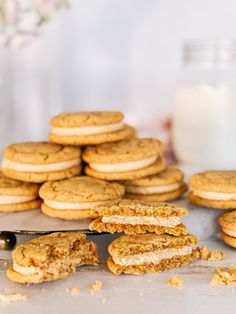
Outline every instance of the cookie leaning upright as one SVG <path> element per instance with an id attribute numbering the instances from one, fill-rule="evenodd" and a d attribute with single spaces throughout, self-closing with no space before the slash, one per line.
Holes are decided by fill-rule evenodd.
<path id="1" fill-rule="evenodd" d="M 71 177 L 80 174 L 82 168 L 81 163 L 81 151 L 79 147 L 64 146 L 52 143 L 44 142 L 24 142 L 10 145 L 4 149 L 4 158 L 2 164 L 2 171 L 7 177 L 18 180 L 37 183 L 54 180 L 59 180 Z"/>
<path id="2" fill-rule="evenodd" d="M 50 122 L 52 130 L 49 136 L 50 141 L 61 144 L 70 145 L 92 145 L 104 143 L 109 142 L 113 142 L 121 140 L 135 135 L 135 129 L 127 125 L 123 122 L 124 117 L 122 113 L 118 112 L 100 112 L 89 112 L 67 113 L 62 113 L 52 118 Z"/>
<path id="3" fill-rule="evenodd" d="M 86 235 L 75 232 L 66 232 L 64 233 L 58 232 L 36 238 L 24 244 L 18 245 L 12 254 L 13 260 L 13 266 L 7 270 L 7 275 L 10 280 L 20 283 L 40 283 L 44 281 L 63 279 L 69 276 L 69 274 L 75 272 L 77 267 L 84 265 L 97 265 L 98 260 L 96 244 L 86 239 Z"/>
<path id="4" fill-rule="evenodd" d="M 198 239 L 192 235 L 178 236 L 178 237 L 165 234 L 161 235 L 151 234 L 146 234 L 144 235 L 134 235 L 130 236 L 126 235 L 122 236 L 114 241 L 109 245 L 108 250 L 110 255 L 107 262 L 109 268 L 111 272 L 117 275 L 122 273 L 138 275 L 146 273 L 159 272 L 186 265 L 199 258 L 199 252 L 197 247 L 198 243 Z"/>
<path id="5" fill-rule="evenodd" d="M 14 212 L 28 210 L 36 208 L 40 206 L 42 201 L 40 199 L 38 195 L 39 185 L 31 183 L 22 182 L 5 177 L 1 171 L 0 173 L 0 212 Z"/>
<path id="6" fill-rule="evenodd" d="M 208 171 L 200 173 L 194 175 L 190 178 L 189 182 L 191 189 L 188 195 L 189 201 L 198 205 L 212 208 L 225 209 L 231 209 L 236 208 L 236 171 Z"/>
<path id="7" fill-rule="evenodd" d="M 236 248 L 236 210 L 232 210 L 234 211 L 227 212 L 218 218 L 218 222 L 222 229 L 221 236 L 221 237 L 225 243 L 232 247 Z"/>
<path id="8" fill-rule="evenodd" d="M 151 232 L 152 233 L 161 234 L 165 233 L 178 236 L 188 234 L 188 230 L 186 228 L 181 222 L 181 217 L 186 216 L 188 212 L 186 209 L 167 203 L 142 201 L 140 200 L 133 200 L 123 199 L 108 205 L 102 205 L 91 209 L 91 216 L 97 216 L 99 217 L 90 224 L 89 229 L 98 231 L 99 232 L 110 232 L 108 233 L 123 232 L 126 234 L 143 234 Z"/>
<path id="9" fill-rule="evenodd" d="M 184 176 L 183 172 L 179 169 L 175 167 L 168 166 L 165 170 L 158 174 L 138 179 L 124 181 L 123 183 L 126 191 L 125 198 L 133 199 L 137 199 L 151 201 L 167 201 L 175 199 L 181 196 L 187 189 L 187 185 L 183 181 Z"/>
<path id="10" fill-rule="evenodd" d="M 42 211 L 47 215 L 54 217 L 65 219 L 81 219 L 99 217 L 96 215 L 90 215 L 90 209 L 95 206 L 109 204 L 121 198 L 124 193 L 124 187 L 117 183 L 112 183 L 86 176 L 80 176 L 69 179 L 55 182 L 47 182 L 42 185 L 39 192 L 40 196 L 44 201 L 42 205 Z"/>
<path id="11" fill-rule="evenodd" d="M 135 179 L 158 173 L 164 170 L 165 164 L 162 154 L 163 150 L 163 145 L 159 140 L 150 138 L 133 138 L 113 143 L 108 143 L 85 148 L 82 157 L 84 161 L 88 163 L 85 168 L 85 174 L 105 180 L 128 180 Z"/>

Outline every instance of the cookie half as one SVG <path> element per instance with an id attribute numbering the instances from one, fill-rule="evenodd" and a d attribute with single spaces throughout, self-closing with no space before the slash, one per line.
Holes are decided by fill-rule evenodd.
<path id="1" fill-rule="evenodd" d="M 194 175 L 190 178 L 189 183 L 191 187 L 191 191 L 189 192 L 188 197 L 189 201 L 198 205 L 212 208 L 225 209 L 232 209 L 236 208 L 236 171 L 208 171 L 200 173 Z"/>
<path id="2" fill-rule="evenodd" d="M 221 236 L 224 242 L 229 245 L 236 248 L 236 210 L 233 210 L 222 215 L 218 218 L 218 222 L 222 229 L 222 231 Z"/>
<path id="3" fill-rule="evenodd" d="M 89 164 L 85 168 L 85 173 L 91 176 L 106 180 L 128 180 L 135 179 L 158 173 L 164 170 L 165 166 L 165 163 L 162 157 L 163 145 L 159 140 L 148 138 L 130 138 L 132 139 L 125 140 L 115 143 L 108 143 L 96 146 L 86 148 L 83 153 L 82 159 Z"/>
<path id="4" fill-rule="evenodd" d="M 110 203 L 119 199 L 124 195 L 124 187 L 117 183 L 112 183 L 86 176 L 80 176 L 69 179 L 55 182 L 47 182 L 42 185 L 39 192 L 40 196 L 44 201 L 42 205 L 42 211 L 48 216 L 66 219 L 82 219 L 99 217 L 95 214 L 91 216 L 90 209 L 95 206 L 110 204 Z"/>
<path id="5" fill-rule="evenodd" d="M 42 201 L 40 199 L 38 195 L 39 185 L 36 184 L 23 182 L 7 178 L 1 171 L 0 174 L 0 212 L 14 212 L 28 210 L 40 207 Z"/>
<path id="6" fill-rule="evenodd" d="M 133 199 L 137 199 L 151 201 L 167 201 L 175 199 L 181 196 L 187 189 L 187 185 L 183 181 L 184 176 L 182 171 L 178 168 L 169 166 L 165 170 L 158 174 L 134 180 L 128 180 L 123 182 L 126 191 L 125 198 Z"/>
<path id="7" fill-rule="evenodd" d="M 188 234 L 188 230 L 186 228 L 181 222 L 181 217 L 187 215 L 187 210 L 181 207 L 166 203 L 123 199 L 108 205 L 94 207 L 90 212 L 91 216 L 99 216 L 99 218 L 95 220 L 90 224 L 89 229 L 99 232 L 110 232 L 108 233 L 123 232 L 126 234 L 144 234 L 150 232 L 158 234 L 167 233 L 173 235 L 184 235 Z"/>
<path id="8" fill-rule="evenodd" d="M 199 258 L 199 252 L 197 247 L 198 243 L 198 239 L 194 235 L 178 236 L 148 234 L 143 235 L 126 235 L 122 236 L 111 243 L 108 248 L 109 255 L 107 263 L 110 271 L 116 275 L 123 273 L 128 274 L 140 275 L 145 273 L 160 272 L 170 269 L 175 268 L 189 264 L 190 262 Z"/>
<path id="9" fill-rule="evenodd" d="M 51 119 L 50 123 L 52 127 L 52 130 L 49 136 L 50 141 L 61 144 L 68 145 L 95 145 L 108 142 L 113 142 L 125 139 L 131 137 L 135 135 L 135 129 L 123 123 L 124 115 L 120 112 L 79 112 L 77 113 L 63 113 L 56 116 Z"/>
<path id="10" fill-rule="evenodd" d="M 70 232 L 62 233 L 58 232 L 36 238 L 24 244 L 20 244 L 12 253 L 13 262 L 13 266 L 7 270 L 7 275 L 10 280 L 20 283 L 40 283 L 44 281 L 49 281 L 63 279 L 69 276 L 69 274 L 75 272 L 77 267 L 84 265 L 97 265 L 98 261 L 97 250 L 95 243 L 87 240 L 85 235 L 77 232 Z"/>
<path id="11" fill-rule="evenodd" d="M 45 142 L 23 142 L 25 143 L 12 144 L 4 149 L 4 159 L 2 163 L 2 170 L 5 175 L 10 178 L 23 181 L 39 183 L 47 181 L 60 180 L 80 174 L 82 169 L 81 162 L 81 151 L 79 147 L 71 147 Z"/>

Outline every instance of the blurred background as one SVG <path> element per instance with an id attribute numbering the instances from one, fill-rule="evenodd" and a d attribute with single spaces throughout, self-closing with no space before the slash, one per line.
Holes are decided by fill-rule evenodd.
<path id="1" fill-rule="evenodd" d="M 101 110 L 119 110 L 125 113 L 129 122 L 139 127 L 145 135 L 162 137 L 169 141 L 170 118 L 174 111 L 176 87 L 182 74 L 183 44 L 187 40 L 214 40 L 236 38 L 236 0 L 85 0 L 69 0 L 68 5 L 60 4 L 59 8 L 57 3 L 66 1 L 44 0 L 44 1 L 6 0 L 2 2 L 2 34 L 0 60 L 0 148 L 9 143 L 24 140 L 38 140 L 46 138 L 49 131 L 48 121 L 50 117 L 62 111 Z M 37 13 L 44 9 L 44 19 L 38 21 Z M 228 115 L 232 115 L 235 111 L 232 102 Z M 223 124 L 229 124 L 226 119 Z M 17 3 L 17 10 L 13 5 Z M 34 5 L 29 7 L 29 2 Z"/>

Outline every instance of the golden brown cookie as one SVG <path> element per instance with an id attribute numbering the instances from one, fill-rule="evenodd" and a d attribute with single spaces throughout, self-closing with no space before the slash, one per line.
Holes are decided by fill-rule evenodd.
<path id="1" fill-rule="evenodd" d="M 224 242 L 229 245 L 236 248 L 236 210 L 231 210 L 233 211 L 227 212 L 219 217 L 218 220 L 219 225 L 221 226 L 222 230 L 221 236 Z"/>
<path id="2" fill-rule="evenodd" d="M 12 254 L 13 260 L 13 266 L 7 270 L 7 275 L 10 280 L 20 283 L 40 283 L 44 281 L 63 279 L 69 276 L 69 274 L 75 272 L 77 267 L 84 265 L 97 265 L 98 261 L 97 250 L 95 243 L 87 240 L 85 235 L 78 232 L 66 232 L 64 233 L 58 232 L 36 238 L 24 244 L 18 245 Z"/>
<path id="3" fill-rule="evenodd" d="M 124 124 L 123 121 L 124 117 L 122 113 L 118 112 L 93 112 L 64 113 L 63 113 L 56 116 L 51 119 L 50 123 L 52 127 L 52 130 L 49 136 L 50 141 L 61 144 L 68 145 L 95 145 L 104 143 L 109 142 L 113 142 L 121 140 L 134 136 L 135 132 L 134 128 Z"/>
<path id="4" fill-rule="evenodd" d="M 121 199 L 109 205 L 101 205 L 90 210 L 90 215 L 94 217 L 97 216 L 101 217 L 92 222 L 89 226 L 90 230 L 95 230 L 99 232 L 107 232 L 111 233 L 120 232 L 124 232 L 127 234 L 143 234 L 149 232 L 153 232 L 158 234 L 167 233 L 175 235 L 184 235 L 188 233 L 186 227 L 181 223 L 180 218 L 187 215 L 187 210 L 181 207 L 166 203 L 156 202 L 151 202 L 136 200 Z"/>
<path id="5" fill-rule="evenodd" d="M 91 216 L 89 210 L 95 206 L 104 204 L 104 205 L 117 200 L 123 196 L 124 192 L 123 186 L 117 183 L 112 183 L 86 176 L 80 176 L 69 179 L 60 181 L 44 183 L 40 189 L 39 193 L 44 202 L 42 206 L 42 211 L 46 214 L 50 216 L 65 219 L 81 219 L 95 217 L 99 217 L 96 215 Z"/>
<path id="6" fill-rule="evenodd" d="M 7 177 L 23 181 L 39 183 L 42 182 L 56 180 L 60 180 L 77 175 L 81 173 L 81 151 L 79 147 L 69 146 L 71 147 L 45 142 L 24 142 L 10 145 L 4 149 L 4 159 L 2 163 L 2 171 Z"/>
<path id="7" fill-rule="evenodd" d="M 125 197 L 131 199 L 138 199 L 150 201 L 167 201 L 175 199 L 181 196 L 187 189 L 187 185 L 183 183 L 184 176 L 182 171 L 178 168 L 169 166 L 165 170 L 158 174 L 134 180 L 129 180 L 122 182 L 124 184 L 126 192 Z"/>
<path id="8" fill-rule="evenodd" d="M 12 212 L 28 210 L 40 207 L 41 203 L 38 195 L 39 185 L 31 183 L 22 182 L 15 180 L 10 179 L 5 176 L 0 171 L 0 212 Z"/>
<path id="9" fill-rule="evenodd" d="M 199 258 L 199 250 L 194 246 L 198 245 L 198 240 L 194 235 L 179 236 L 179 237 L 163 234 L 164 235 L 148 234 L 143 235 L 126 235 L 122 236 L 111 243 L 108 248 L 109 255 L 108 260 L 108 267 L 114 274 L 118 275 L 122 273 L 129 274 L 134 274 L 138 275 L 153 272 L 160 272 L 169 269 L 186 265 L 192 261 Z"/>
<path id="10" fill-rule="evenodd" d="M 223 209 L 231 209 L 236 208 L 236 171 L 208 171 L 200 173 L 194 175 L 190 178 L 189 183 L 191 187 L 191 191 L 189 192 L 188 197 L 189 201 L 198 205 L 207 207 Z"/>
<path id="11" fill-rule="evenodd" d="M 82 159 L 89 164 L 85 168 L 85 173 L 91 176 L 107 180 L 131 180 L 158 173 L 164 170 L 165 166 L 165 162 L 161 156 L 163 149 L 163 145 L 159 140 L 148 138 L 132 138 L 114 143 L 108 143 L 92 147 L 88 147 L 84 150 Z"/>

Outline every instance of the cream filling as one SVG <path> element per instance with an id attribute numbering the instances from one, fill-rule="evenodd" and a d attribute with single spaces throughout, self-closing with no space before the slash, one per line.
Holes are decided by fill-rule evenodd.
<path id="1" fill-rule="evenodd" d="M 13 267 L 14 271 L 15 271 L 23 275 L 33 275 L 37 274 L 42 275 L 42 271 L 41 268 L 32 266 L 22 266 L 16 263 L 13 263 Z"/>
<path id="2" fill-rule="evenodd" d="M 180 224 L 180 218 L 178 217 L 163 218 L 163 217 L 142 216 L 127 216 L 115 215 L 113 216 L 106 216 L 102 217 L 102 222 L 105 223 L 125 224 L 138 225 L 152 225 L 170 227 L 175 227 Z"/>
<path id="3" fill-rule="evenodd" d="M 111 132 L 114 132 L 122 129 L 124 125 L 122 121 L 117 123 L 107 125 L 91 126 L 79 127 L 69 128 L 53 127 L 52 129 L 52 133 L 56 135 L 66 136 L 87 135 L 99 134 Z"/>
<path id="4" fill-rule="evenodd" d="M 110 164 L 94 163 L 89 163 L 90 168 L 91 168 L 96 171 L 103 172 L 122 172 L 140 169 L 148 166 L 152 164 L 156 161 L 158 157 L 156 156 L 152 156 L 150 157 L 145 159 L 134 161 L 127 162 L 123 163 L 114 163 Z"/>
<path id="5" fill-rule="evenodd" d="M 123 266 L 140 265 L 146 263 L 150 264 L 148 263 L 158 264 L 161 260 L 173 258 L 175 256 L 183 256 L 188 255 L 192 253 L 192 247 L 190 246 L 185 246 L 181 248 L 169 248 L 145 253 L 137 254 L 132 255 L 123 257 L 112 257 L 115 263 L 115 264 Z"/>
<path id="6" fill-rule="evenodd" d="M 126 192 L 136 194 L 145 194 L 143 195 L 150 194 L 156 194 L 170 192 L 179 189 L 180 185 L 181 184 L 177 183 L 175 184 L 159 186 L 150 186 L 146 187 L 142 186 L 141 187 L 137 186 L 125 186 Z"/>
<path id="7" fill-rule="evenodd" d="M 224 229 L 223 227 L 222 231 L 226 234 L 232 237 L 236 237 L 236 231 L 228 230 L 230 229 Z"/>
<path id="8" fill-rule="evenodd" d="M 88 209 L 101 205 L 105 205 L 111 202 L 111 200 L 102 201 L 94 202 L 75 203 L 63 202 L 53 201 L 49 200 L 44 200 L 44 203 L 48 206 L 54 209 L 61 210 L 75 210 Z"/>
<path id="9" fill-rule="evenodd" d="M 236 200 L 236 193 L 225 193 L 211 192 L 207 192 L 194 189 L 192 191 L 194 195 L 199 197 L 202 198 L 212 200 Z"/>
<path id="10" fill-rule="evenodd" d="M 0 195 L 0 204 L 3 205 L 5 204 L 6 205 L 22 203 L 31 201 L 36 199 L 37 197 L 36 195 L 26 196 L 16 196 Z"/>
<path id="11" fill-rule="evenodd" d="M 30 172 L 46 172 L 57 171 L 72 168 L 70 167 L 78 166 L 80 163 L 80 159 L 78 158 L 79 159 L 75 159 L 62 162 L 47 164 L 30 164 L 16 163 L 11 161 L 7 159 L 4 159 L 2 163 L 2 168 L 7 168 L 15 171 Z"/>

